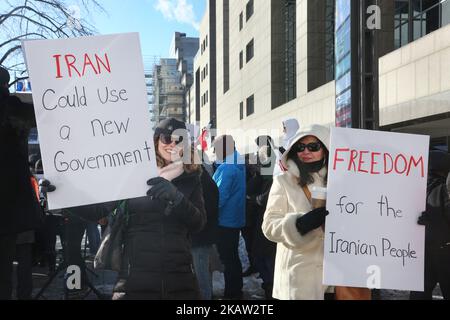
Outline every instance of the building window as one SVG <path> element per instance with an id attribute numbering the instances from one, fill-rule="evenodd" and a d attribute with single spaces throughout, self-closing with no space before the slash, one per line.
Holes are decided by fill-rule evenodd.
<path id="1" fill-rule="evenodd" d="M 240 32 L 243 28 L 243 12 L 241 12 L 239 16 L 239 30 Z"/>
<path id="2" fill-rule="evenodd" d="M 335 8 L 336 0 L 322 0 L 313 7 L 308 6 L 307 13 L 309 18 L 307 22 L 308 26 L 307 40 L 308 42 L 307 52 L 308 62 L 308 91 L 311 91 L 333 80 L 334 76 L 335 56 L 334 52 L 335 40 Z"/>
<path id="3" fill-rule="evenodd" d="M 246 8 L 246 21 L 248 21 L 253 14 L 254 12 L 254 7 L 253 0 L 249 0 L 247 3 Z"/>
<path id="4" fill-rule="evenodd" d="M 240 114 L 240 119 L 241 121 L 244 117 L 244 102 L 240 102 L 240 112 L 239 110 Z"/>
<path id="5" fill-rule="evenodd" d="M 204 75 L 208 76 L 208 64 L 206 64 L 206 74 Z"/>
<path id="6" fill-rule="evenodd" d="M 249 116 L 254 113 L 254 95 L 253 95 L 247 98 L 247 111 L 246 115 Z"/>
<path id="7" fill-rule="evenodd" d="M 395 48 L 399 48 L 428 34 L 450 23 L 450 0 L 395 0 L 394 27 L 394 34 Z"/>
<path id="8" fill-rule="evenodd" d="M 207 103 L 208 103 L 209 97 L 209 91 L 207 90 L 205 94 L 206 102 Z"/>
<path id="9" fill-rule="evenodd" d="M 253 39 L 247 44 L 246 49 L 246 61 L 247 63 L 253 58 L 254 54 L 254 41 Z"/>
<path id="10" fill-rule="evenodd" d="M 206 35 L 205 42 L 205 48 L 208 47 L 208 35 Z"/>
<path id="11" fill-rule="evenodd" d="M 243 67 L 243 51 L 241 51 L 239 55 L 239 69 L 242 69 Z"/>

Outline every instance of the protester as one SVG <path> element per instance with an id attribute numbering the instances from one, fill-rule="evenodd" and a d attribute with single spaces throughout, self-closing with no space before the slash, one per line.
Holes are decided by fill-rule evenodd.
<path id="1" fill-rule="evenodd" d="M 248 277 L 257 272 L 255 267 L 253 249 L 253 241 L 256 225 L 256 213 L 257 209 L 256 205 L 254 201 L 250 201 L 249 192 L 252 188 L 248 185 L 253 183 L 255 177 L 258 175 L 258 167 L 255 162 L 251 157 L 251 154 L 247 154 L 245 157 L 246 183 L 246 215 L 245 219 L 246 223 L 244 228 L 241 229 L 241 233 L 245 243 L 245 247 L 248 255 L 249 265 L 247 269 L 243 274 L 243 277 Z"/>
<path id="2" fill-rule="evenodd" d="M 219 193 L 218 189 L 213 179 L 202 165 L 201 181 L 206 214 L 207 217 L 205 226 L 201 232 L 192 235 L 192 252 L 194 268 L 195 270 L 199 285 L 201 296 L 203 300 L 211 300 L 213 295 L 211 257 L 214 249 L 215 251 L 214 245 L 217 241 L 218 215 Z"/>
<path id="3" fill-rule="evenodd" d="M 431 300 L 433 291 L 438 283 L 439 283 L 444 299 L 450 300 L 450 202 L 446 180 L 450 170 L 450 154 L 439 151 L 431 151 L 429 157 L 429 172 L 427 186 L 427 195 L 426 210 L 419 218 L 418 223 L 425 226 L 425 259 L 424 292 L 411 292 L 410 299 L 415 300 Z"/>
<path id="4" fill-rule="evenodd" d="M 243 283 L 241 262 L 239 256 L 239 243 L 240 229 L 245 226 L 245 190 L 246 178 L 244 162 L 235 148 L 235 143 L 233 137 L 228 135 L 216 137 L 213 145 L 215 149 L 217 168 L 213 178 L 217 185 L 219 190 L 219 221 L 218 240 L 217 245 L 220 258 L 224 266 L 224 276 L 225 284 L 224 299 L 241 299 Z"/>
<path id="5" fill-rule="evenodd" d="M 35 120 L 33 106 L 23 103 L 16 97 L 11 96 L 8 89 L 10 77 L 7 70 L 0 66 L 0 144 L 2 148 L 2 154 L 0 158 L 0 166 L 3 170 L 2 175 L 2 200 L 0 231 L 0 300 L 11 299 L 12 289 L 12 272 L 16 243 L 16 235 L 21 232 L 35 230 L 38 226 L 42 217 L 39 205 L 30 182 L 30 174 L 28 159 L 28 146 L 27 141 L 29 129 L 35 126 Z"/>
<path id="6" fill-rule="evenodd" d="M 253 204 L 254 214 L 254 228 L 252 236 L 253 238 L 252 244 L 253 246 L 252 251 L 254 264 L 255 268 L 263 282 L 261 287 L 264 289 L 266 299 L 272 299 L 274 273 L 276 249 L 276 244 L 265 237 L 261 229 L 264 215 L 273 178 L 269 170 L 273 170 L 273 163 L 275 159 L 274 153 L 271 149 L 270 145 L 263 145 L 258 148 L 258 166 L 259 170 L 255 176 L 247 183 L 248 202 Z"/>
<path id="7" fill-rule="evenodd" d="M 293 299 L 312 299 L 323 300 L 326 288 L 322 283 L 324 248 L 324 232 L 322 226 L 328 213 L 324 207 L 313 209 L 306 193 L 314 186 L 325 187 L 327 179 L 327 158 L 329 147 L 329 130 L 324 126 L 314 125 L 298 132 L 293 138 L 282 158 L 283 164 L 289 169 L 284 174 L 274 177 L 262 226 L 262 230 L 268 239 L 277 243 L 273 294 L 273 298 L 286 300 Z"/>
<path id="8" fill-rule="evenodd" d="M 200 299 L 198 284 L 194 271 L 191 252 L 191 234 L 201 231 L 206 222 L 206 216 L 200 178 L 201 170 L 199 165 L 190 163 L 184 164 L 181 160 L 183 152 L 191 152 L 191 147 L 186 135 L 178 134 L 186 131 L 185 124 L 173 118 L 169 118 L 159 123 L 154 133 L 154 140 L 159 177 L 148 180 L 147 185 L 152 186 L 145 197 L 126 200 L 126 221 L 123 232 L 123 251 L 120 270 L 113 297 L 114 300 L 185 300 Z M 104 204 L 106 208 L 118 207 L 118 202 Z"/>
<path id="9" fill-rule="evenodd" d="M 300 128 L 300 126 L 296 118 L 289 118 L 287 119 L 282 121 L 283 126 L 283 130 L 282 147 L 280 150 L 282 154 L 286 151 L 291 144 L 292 140 Z"/>

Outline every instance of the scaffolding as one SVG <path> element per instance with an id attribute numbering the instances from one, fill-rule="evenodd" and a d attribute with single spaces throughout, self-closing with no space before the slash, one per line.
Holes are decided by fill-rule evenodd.
<path id="1" fill-rule="evenodd" d="M 181 83 L 181 75 L 177 68 L 177 59 L 160 59 L 158 64 L 154 66 L 153 71 L 153 115 L 152 122 L 157 123 L 169 117 L 174 117 L 183 122 L 184 88 L 184 87 Z"/>
<path id="2" fill-rule="evenodd" d="M 143 55 L 144 73 L 146 86 L 148 106 L 151 120 L 154 124 L 155 120 L 155 116 L 154 114 L 155 110 L 155 106 L 154 85 L 155 85 L 154 78 L 154 68 L 158 65 L 160 58 L 159 56 L 151 55 Z"/>

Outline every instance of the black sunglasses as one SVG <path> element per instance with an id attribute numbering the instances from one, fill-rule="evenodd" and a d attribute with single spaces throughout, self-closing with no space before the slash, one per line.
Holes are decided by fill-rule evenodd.
<path id="1" fill-rule="evenodd" d="M 312 143 L 306 144 L 300 143 L 296 144 L 293 148 L 296 152 L 301 152 L 305 151 L 306 147 L 310 152 L 315 152 L 319 151 L 322 147 L 322 144 L 319 142 L 314 142 Z"/>
<path id="2" fill-rule="evenodd" d="M 183 141 L 183 137 L 181 136 L 176 136 L 168 134 L 160 134 L 159 140 L 164 144 L 168 145 L 174 142 L 177 144 L 181 143 Z"/>

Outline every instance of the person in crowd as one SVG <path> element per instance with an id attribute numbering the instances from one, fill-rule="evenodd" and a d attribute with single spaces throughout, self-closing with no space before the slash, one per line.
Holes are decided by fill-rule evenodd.
<path id="1" fill-rule="evenodd" d="M 433 291 L 438 283 L 439 283 L 444 299 L 450 300 L 450 202 L 446 180 L 450 170 L 450 154 L 440 151 L 431 151 L 429 155 L 429 171 L 427 185 L 426 210 L 419 218 L 418 223 L 425 226 L 425 273 L 424 277 L 425 283 L 423 292 L 410 292 L 410 299 L 415 300 L 431 300 Z"/>
<path id="2" fill-rule="evenodd" d="M 272 299 L 273 283 L 275 262 L 276 246 L 274 242 L 268 240 L 264 235 L 261 228 L 269 194 L 272 184 L 273 177 L 268 170 L 273 170 L 273 163 L 276 157 L 269 144 L 258 146 L 258 166 L 259 170 L 255 176 L 247 183 L 248 202 L 253 204 L 254 211 L 254 224 L 255 226 L 253 234 L 253 246 L 252 251 L 255 268 L 263 281 L 262 286 L 265 292 L 266 299 Z"/>
<path id="3" fill-rule="evenodd" d="M 280 147 L 280 150 L 282 154 L 283 154 L 290 145 L 294 136 L 295 136 L 297 132 L 300 128 L 300 126 L 296 118 L 289 118 L 282 121 L 283 128 L 282 147 Z"/>
<path id="4" fill-rule="evenodd" d="M 254 182 L 254 178 L 258 175 L 258 167 L 255 162 L 252 158 L 253 154 L 248 154 L 245 156 L 246 180 L 246 217 L 245 219 L 246 223 L 244 228 L 242 228 L 241 233 L 244 240 L 249 262 L 249 266 L 245 272 L 243 272 L 243 277 L 248 277 L 257 272 L 255 267 L 253 249 L 253 240 L 256 226 L 255 222 L 256 216 L 256 204 L 252 201 L 250 201 L 249 192 L 249 184 Z"/>
<path id="5" fill-rule="evenodd" d="M 30 181 L 30 172 L 28 160 L 28 136 L 30 128 L 36 127 L 33 106 L 22 102 L 16 97 L 11 96 L 8 89 L 10 78 L 8 71 L 0 66 L 0 143 L 3 152 L 0 158 L 0 168 L 6 169 L 2 172 L 2 200 L 2 207 L 0 215 L 1 220 L 0 227 L 0 300 L 6 300 L 11 299 L 12 291 L 12 275 L 16 244 L 16 234 L 38 228 L 42 217 L 40 207 Z"/>
<path id="6" fill-rule="evenodd" d="M 329 147 L 329 129 L 319 125 L 313 125 L 298 132 L 293 138 L 282 158 L 283 163 L 288 171 L 274 178 L 270 192 L 262 225 L 263 232 L 266 237 L 277 244 L 273 289 L 273 298 L 285 300 L 310 299 L 323 300 L 326 287 L 322 283 L 324 248 L 324 231 L 321 227 L 325 223 L 325 218 L 328 213 L 324 207 L 313 209 L 310 201 L 309 190 L 314 186 L 326 187 L 327 177 L 327 158 Z"/>
<path id="7" fill-rule="evenodd" d="M 201 232 L 192 235 L 192 253 L 195 272 L 198 280 L 202 300 L 211 300 L 213 296 L 212 276 L 211 257 L 213 250 L 215 250 L 214 246 L 217 241 L 218 216 L 219 194 L 217 186 L 211 176 L 202 164 L 201 182 L 205 207 L 206 215 L 207 217 L 205 226 Z"/>
<path id="8" fill-rule="evenodd" d="M 99 248 L 101 241 L 101 237 L 100 232 L 98 228 L 99 223 L 97 221 L 95 222 L 88 222 L 86 226 L 86 235 L 88 240 L 89 248 L 89 252 L 91 256 L 95 256 Z"/>
<path id="9" fill-rule="evenodd" d="M 224 299 L 242 299 L 242 293 L 243 282 L 242 273 L 242 266 L 239 255 L 239 243 L 240 231 L 245 225 L 246 177 L 244 161 L 236 149 L 233 137 L 229 135 L 224 135 L 216 138 L 213 143 L 216 156 L 217 169 L 214 174 L 213 178 L 219 189 L 219 222 L 217 246 L 220 258 L 224 267 L 224 278 L 225 282 Z"/>
<path id="10" fill-rule="evenodd" d="M 16 249 L 15 260 L 17 263 L 17 286 L 16 295 L 18 300 L 32 300 L 33 279 L 32 277 L 33 255 L 33 245 L 35 242 L 35 230 L 30 230 L 18 234 L 16 240 Z M 38 202 L 40 200 L 39 195 L 38 183 L 33 174 L 29 177 Z M 30 156 L 30 169 L 34 167 L 35 162 L 38 158 Z M 42 219 L 44 213 L 42 211 Z"/>
<path id="11" fill-rule="evenodd" d="M 123 251 L 118 279 L 114 289 L 113 300 L 185 300 L 200 299 L 200 293 L 196 276 L 194 271 L 191 250 L 191 234 L 201 231 L 206 222 L 206 216 L 201 183 L 201 167 L 196 164 L 181 162 L 183 152 L 191 152 L 190 144 L 187 137 L 185 124 L 173 118 L 168 118 L 157 125 L 154 134 L 154 142 L 159 176 L 146 181 L 150 188 L 145 197 L 126 200 L 125 210 L 126 220 L 123 231 Z M 119 206 L 118 202 L 103 204 L 110 212 L 112 208 Z"/>

